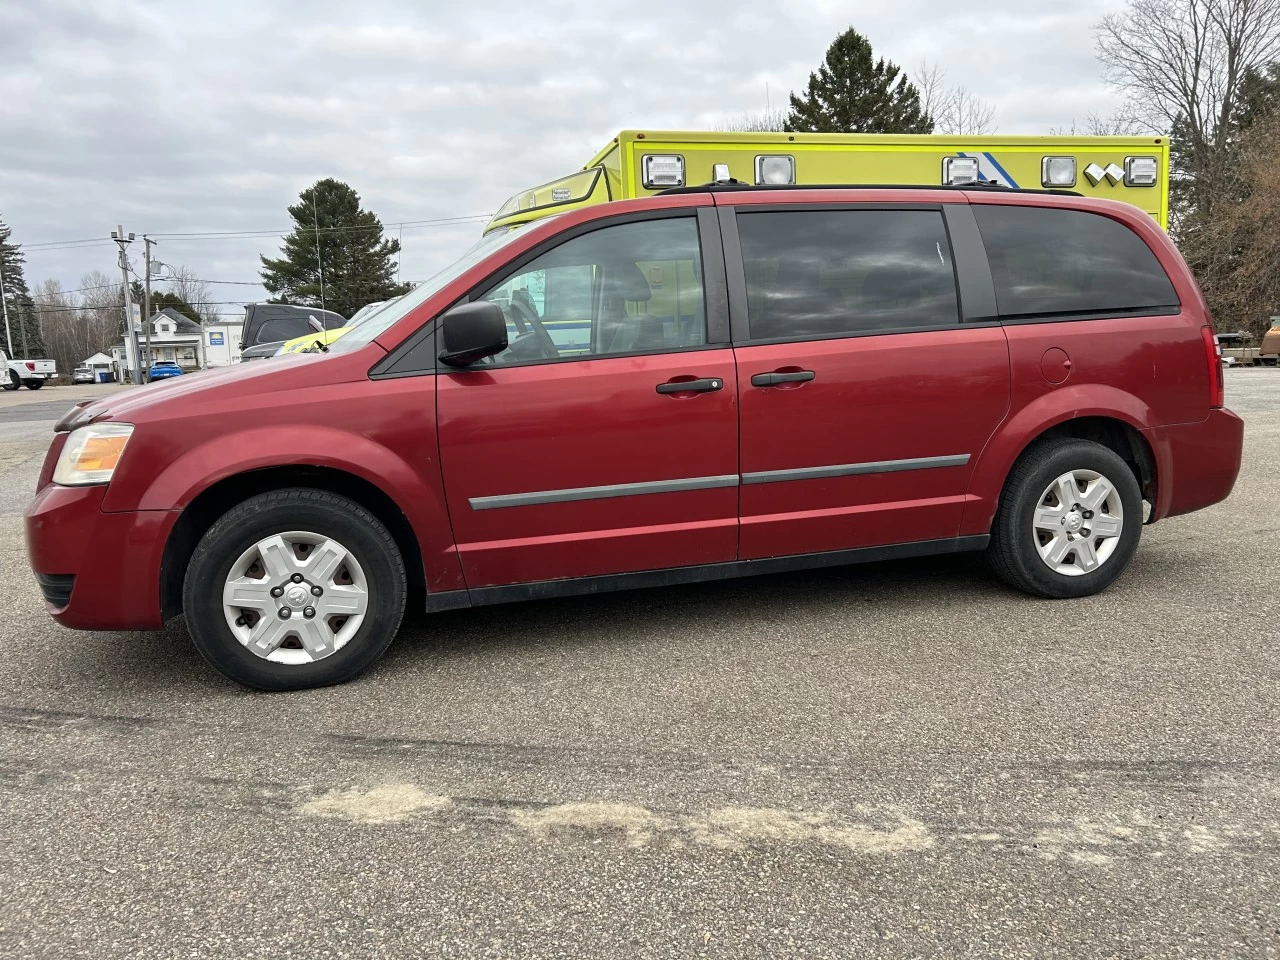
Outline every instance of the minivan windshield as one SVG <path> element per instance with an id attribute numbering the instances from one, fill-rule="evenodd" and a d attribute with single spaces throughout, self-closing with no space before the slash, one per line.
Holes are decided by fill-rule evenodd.
<path id="1" fill-rule="evenodd" d="M 512 241 L 519 235 L 522 224 L 503 230 L 495 230 L 485 235 L 454 263 L 400 298 L 389 303 L 375 314 L 369 316 L 343 336 L 329 345 L 330 352 L 347 352 L 367 345 L 417 307 L 476 264 Z M 552 218 L 543 218 L 540 223 Z"/>

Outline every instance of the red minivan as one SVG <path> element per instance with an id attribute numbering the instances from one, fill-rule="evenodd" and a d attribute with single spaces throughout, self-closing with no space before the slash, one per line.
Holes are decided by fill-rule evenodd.
<path id="1" fill-rule="evenodd" d="M 1058 599 L 1093 594 L 1116 580 L 1137 548 L 1142 524 L 1205 507 L 1229 495 L 1241 461 L 1242 421 L 1223 407 L 1223 382 L 1205 301 L 1175 246 L 1145 213 L 1122 203 L 993 188 L 744 188 L 726 184 L 589 207 L 486 236 L 458 262 L 327 348 L 182 378 L 163 389 L 137 389 L 74 409 L 58 426 L 26 518 L 29 555 L 52 617 L 79 629 L 153 629 L 182 612 L 199 651 L 226 676 L 260 689 L 302 688 L 349 680 L 373 663 L 394 638 L 407 602 L 440 609 L 922 555 L 986 549 L 999 576 L 1030 594 Z"/>

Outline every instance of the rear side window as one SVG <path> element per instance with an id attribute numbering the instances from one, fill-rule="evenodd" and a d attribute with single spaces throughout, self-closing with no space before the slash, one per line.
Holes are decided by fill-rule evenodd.
<path id="1" fill-rule="evenodd" d="M 977 204 L 972 207 L 988 254 L 1000 315 L 1026 318 L 1037 315 L 1142 312 L 1178 309 L 1179 301 L 1171 283 L 1153 252 L 1140 237 L 1121 223 L 1104 216 L 1081 211 L 1048 208 Z"/>
<path id="2" fill-rule="evenodd" d="M 747 288 L 749 326 L 751 339 L 822 338 L 959 323 L 958 300 L 950 247 L 941 213 L 935 210 L 842 210 L 741 213 L 737 217 Z"/>

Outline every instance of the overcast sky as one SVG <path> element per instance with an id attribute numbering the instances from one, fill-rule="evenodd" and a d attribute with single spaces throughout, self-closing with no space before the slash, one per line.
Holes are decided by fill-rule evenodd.
<path id="1" fill-rule="evenodd" d="M 286 207 L 316 178 L 332 176 L 349 182 L 386 224 L 492 213 L 511 193 L 578 168 L 620 128 L 699 129 L 766 107 L 766 85 L 775 108 L 803 85 L 836 34 L 851 24 L 868 36 L 876 52 L 910 69 L 925 57 L 995 106 L 998 132 L 1037 134 L 1112 111 L 1115 95 L 1101 82 L 1090 27 L 1119 1 L 1083 0 L 1067 4 L 1012 0 L 990 8 L 965 8 L 947 0 L 900 0 L 888 4 L 771 0 L 593 0 L 589 3 L 413 0 L 8 0 L 0 3 L 0 214 L 26 249 L 29 285 L 51 276 L 73 289 L 84 270 L 116 270 L 110 241 L 69 248 L 39 247 L 54 241 L 105 238 L 118 222 L 140 235 L 288 229 Z M 165 238 L 156 255 L 215 281 L 256 281 L 259 253 L 278 251 L 274 237 L 197 239 Z M 404 227 L 403 278 L 420 281 L 449 262 L 478 236 L 481 224 Z M 215 287 L 231 303 L 263 298 L 262 288 L 225 284 Z"/>

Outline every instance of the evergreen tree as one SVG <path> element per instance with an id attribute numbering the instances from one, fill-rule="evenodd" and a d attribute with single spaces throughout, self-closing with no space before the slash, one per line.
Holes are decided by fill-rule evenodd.
<path id="1" fill-rule="evenodd" d="M 791 94 L 786 130 L 790 132 L 853 133 L 932 133 L 934 122 L 922 109 L 919 92 L 896 65 L 884 59 L 874 60 L 870 42 L 851 27 L 838 36 L 828 49 L 824 62 L 816 73 L 810 73 L 806 94 L 802 97 Z"/>
<path id="2" fill-rule="evenodd" d="M 0 290 L 7 311 L 10 340 L 2 340 L 0 344 L 10 358 L 40 358 L 47 355 L 35 306 L 26 283 L 24 273 L 25 258 L 19 245 L 10 243 L 11 230 L 0 218 L 0 273 L 3 277 L 3 286 Z"/>
<path id="3" fill-rule="evenodd" d="M 153 286 L 150 299 L 151 316 L 153 317 L 166 308 L 171 308 L 186 317 L 198 323 L 202 322 L 198 309 L 183 298 L 179 292 L 158 290 Z M 130 283 L 132 299 L 141 316 L 146 303 L 145 288 L 142 282 L 135 280 Z"/>
<path id="4" fill-rule="evenodd" d="M 369 303 L 401 295 L 409 290 L 411 285 L 395 283 L 399 240 L 384 240 L 381 222 L 374 213 L 360 209 L 360 197 L 348 184 L 332 179 L 323 179 L 301 193 L 297 204 L 287 209 L 296 227 L 283 241 L 282 257 L 275 259 L 261 256 L 263 285 L 274 295 L 272 301 L 327 308 L 348 317 Z"/>

